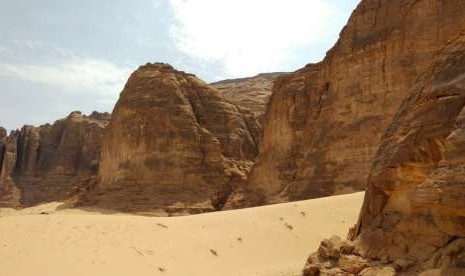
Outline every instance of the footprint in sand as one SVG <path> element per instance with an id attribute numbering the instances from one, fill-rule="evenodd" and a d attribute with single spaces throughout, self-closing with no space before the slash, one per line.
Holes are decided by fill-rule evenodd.
<path id="1" fill-rule="evenodd" d="M 160 223 L 156 223 L 157 226 L 167 229 L 169 227 L 167 225 Z"/>
<path id="2" fill-rule="evenodd" d="M 137 254 L 141 256 L 145 256 L 139 249 L 135 247 L 131 247 Z"/>
<path id="3" fill-rule="evenodd" d="M 285 223 L 285 225 L 289 230 L 293 230 L 293 226 L 291 224 L 287 223 Z"/>

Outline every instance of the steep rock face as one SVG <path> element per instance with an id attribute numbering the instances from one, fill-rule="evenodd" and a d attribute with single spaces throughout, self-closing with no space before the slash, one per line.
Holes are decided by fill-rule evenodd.
<path id="1" fill-rule="evenodd" d="M 326 273 L 344 270 L 343 263 L 345 259 L 349 258 L 365 265 L 361 268 L 373 271 L 387 268 L 392 273 L 411 273 L 415 275 L 424 272 L 428 275 L 465 275 L 465 160 L 464 156 L 465 148 L 465 24 L 462 32 L 448 42 L 437 52 L 430 68 L 418 78 L 409 95 L 403 102 L 383 137 L 373 162 L 364 203 L 357 226 L 348 237 L 355 240 L 348 255 L 327 261 L 316 253 L 310 257 L 305 271 L 308 275 L 317 270 Z M 350 268 L 356 267 L 356 263 L 352 262 Z M 332 266 L 325 266 L 330 261 Z"/>
<path id="2" fill-rule="evenodd" d="M 267 202 L 276 202 L 303 199 L 349 192 L 364 189 L 381 136 L 389 125 L 395 113 L 417 79 L 431 64 L 437 51 L 458 34 L 465 24 L 463 13 L 465 2 L 457 0 L 446 1 L 426 0 L 411 1 L 401 0 L 363 0 L 353 13 L 347 25 L 340 34 L 340 39 L 321 63 L 313 64 L 277 80 L 265 117 L 264 134 L 259 156 L 249 178 L 250 185 L 256 188 L 267 197 Z"/>
<path id="3" fill-rule="evenodd" d="M 0 127 L 0 141 L 2 141 L 5 137 L 6 139 L 7 134 L 6 130 L 2 127 Z"/>
<path id="4" fill-rule="evenodd" d="M 115 108 L 103 142 L 98 182 L 94 190 L 87 195 L 84 204 L 96 204 L 103 207 L 123 211 L 150 211 L 165 210 L 169 212 L 196 212 L 209 211 L 221 208 L 230 192 L 235 181 L 244 178 L 258 152 L 260 128 L 251 113 L 224 100 L 218 91 L 202 82 L 193 75 L 178 71 L 166 64 L 157 63 L 142 66 L 131 75 Z"/>
<path id="5" fill-rule="evenodd" d="M 109 121 L 109 114 L 100 114 L 95 112 L 89 116 L 84 116 L 79 112 L 73 112 L 65 119 L 57 121 L 52 125 L 47 124 L 39 127 L 25 126 L 20 130 L 14 131 L 5 139 L 0 176 L 0 204 L 8 206 L 26 206 L 48 201 L 60 200 L 77 189 L 86 178 L 96 174 L 100 152 L 100 146 L 104 130 Z"/>
<path id="6" fill-rule="evenodd" d="M 16 163 L 17 149 L 17 140 L 16 133 L 12 133 L 9 137 L 6 137 L 6 131 L 3 131 L 2 135 L 4 138 L 0 142 L 0 166 L 0 206 L 16 207 L 20 207 L 20 193 L 18 188 L 13 181 L 12 177 Z"/>
<path id="7" fill-rule="evenodd" d="M 434 66 L 425 76 L 421 78 L 410 96 L 406 99 L 384 137 L 374 162 L 364 203 L 356 233 L 359 239 L 359 250 L 364 256 L 383 258 L 390 260 L 407 257 L 422 262 L 429 261 L 424 268 L 459 266 L 465 268 L 465 180 L 465 161 L 463 153 L 465 149 L 465 27 L 464 33 L 450 43 L 439 53 Z M 456 246 L 452 253 L 446 248 Z"/>
<path id="8" fill-rule="evenodd" d="M 254 77 L 225 80 L 213 83 L 211 85 L 219 90 L 224 98 L 239 106 L 242 106 L 250 110 L 255 116 L 261 120 L 264 114 L 272 92 L 272 88 L 276 79 L 280 76 L 287 74 L 285 73 L 263 73 Z"/>
<path id="9" fill-rule="evenodd" d="M 5 145 L 7 136 L 7 132 L 4 128 L 0 127 L 0 171 L 1 171 L 3 160 L 4 155 L 5 151 Z"/>

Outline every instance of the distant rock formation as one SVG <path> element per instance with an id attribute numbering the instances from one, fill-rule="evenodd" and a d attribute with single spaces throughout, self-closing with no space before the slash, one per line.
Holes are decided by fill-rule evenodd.
<path id="1" fill-rule="evenodd" d="M 2 141 L 5 137 L 6 139 L 7 133 L 7 131 L 2 127 L 0 127 L 0 141 Z"/>
<path id="2" fill-rule="evenodd" d="M 20 207 L 20 194 L 18 188 L 13 181 L 12 178 L 16 164 L 17 146 L 17 140 L 15 136 L 7 137 L 6 131 L 2 128 L 0 131 L 0 166 L 0 206 L 15 207 Z"/>
<path id="3" fill-rule="evenodd" d="M 262 116 L 274 80 L 283 73 L 261 74 L 257 77 L 223 81 L 215 84 L 223 93 L 200 81 L 193 75 L 178 71 L 165 64 L 147 64 L 134 73 L 130 79 L 115 110 L 116 115 L 108 131 L 102 151 L 104 158 L 100 161 L 100 149 L 104 131 L 110 120 L 110 114 L 93 112 L 89 117 L 73 111 L 66 119 L 38 127 L 26 126 L 7 135 L 4 129 L 0 127 L 0 206 L 21 207 L 68 198 L 73 195 L 79 195 L 81 205 L 97 204 L 106 208 L 126 211 L 165 210 L 169 213 L 200 212 L 222 209 L 232 191 L 248 192 L 243 184 L 258 152 L 261 136 L 261 127 L 256 116 Z M 242 200 L 236 196 L 228 202 L 227 208 L 236 208 L 240 206 L 235 200 Z M 98 164 L 102 162 L 102 169 L 97 173 Z"/>
<path id="4" fill-rule="evenodd" d="M 222 208 L 235 184 L 245 178 L 257 154 L 260 137 L 260 126 L 251 112 L 226 101 L 217 90 L 206 84 L 191 74 L 179 71 L 167 64 L 156 63 L 142 66 L 131 75 L 112 114 L 112 118 L 103 140 L 98 182 L 93 190 L 85 196 L 81 204 L 95 204 L 101 207 L 123 211 L 145 212 L 162 211 L 166 214 L 187 212 L 192 213 L 217 210 Z"/>
<path id="5" fill-rule="evenodd" d="M 210 84 L 219 90 L 224 98 L 239 106 L 242 106 L 252 111 L 255 116 L 261 120 L 265 113 L 266 107 L 270 99 L 274 83 L 277 78 L 286 74 L 287 73 L 263 73 L 254 77 L 224 80 Z"/>
<path id="6" fill-rule="evenodd" d="M 48 124 L 39 127 L 25 126 L 20 130 L 12 131 L 8 137 L 4 129 L 0 129 L 0 206 L 16 207 L 33 205 L 39 203 L 63 199 L 71 194 L 82 185 L 83 181 L 91 176 L 96 174 L 100 152 L 100 145 L 104 130 L 111 116 L 107 113 L 102 114 L 95 112 L 88 116 L 84 116 L 79 112 L 73 112 L 67 118 L 57 121 L 52 125 Z"/>
<path id="7" fill-rule="evenodd" d="M 342 31 L 339 40 L 322 62 L 309 65 L 295 72 L 277 79 L 264 121 L 264 133 L 259 155 L 249 177 L 249 184 L 265 197 L 268 203 L 299 200 L 364 190 L 376 152 L 380 145 L 381 137 L 390 125 L 395 114 L 422 73 L 431 66 L 437 53 L 462 30 L 465 24 L 465 1 L 446 1 L 364 0 L 359 5 Z"/>

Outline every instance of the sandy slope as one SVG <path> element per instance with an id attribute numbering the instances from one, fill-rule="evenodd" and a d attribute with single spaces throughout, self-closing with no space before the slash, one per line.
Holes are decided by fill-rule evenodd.
<path id="1" fill-rule="evenodd" d="M 54 211 L 57 203 L 16 211 L 9 209 L 0 209 L 0 275 L 61 275 L 113 275 L 203 275 L 299 275 L 306 258 L 311 251 L 316 249 L 320 240 L 333 234 L 337 234 L 345 237 L 349 227 L 355 223 L 362 201 L 363 193 L 241 210 L 230 211 L 183 217 L 165 218 L 158 218 L 116 214 L 110 215 L 91 213 L 80 210 L 66 210 Z M 38 214 L 43 211 L 53 211 L 50 215 Z"/>

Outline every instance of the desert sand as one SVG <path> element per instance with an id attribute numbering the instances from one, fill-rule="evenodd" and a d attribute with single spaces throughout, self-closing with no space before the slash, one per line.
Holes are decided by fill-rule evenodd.
<path id="1" fill-rule="evenodd" d="M 239 210 L 228 211 L 180 217 L 149 217 L 121 214 L 107 214 L 76 209 L 68 209 L 60 210 L 60 203 L 53 203 L 20 210 L 0 209 L 0 275 L 44 275 L 48 276 L 97 275 L 251 275 L 300 275 L 304 263 L 310 252 L 315 250 L 321 240 L 335 234 L 345 237 L 350 226 L 355 224 L 363 199 L 363 193 L 346 195 Z"/>

